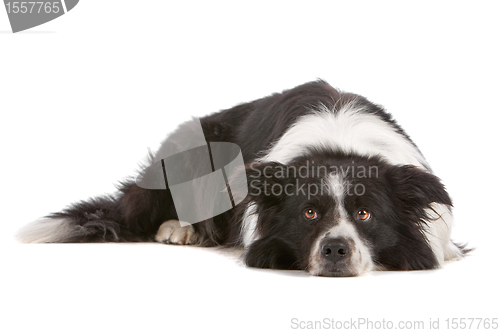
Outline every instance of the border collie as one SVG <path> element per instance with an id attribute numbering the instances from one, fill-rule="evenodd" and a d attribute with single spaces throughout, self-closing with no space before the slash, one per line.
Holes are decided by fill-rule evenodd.
<path id="1" fill-rule="evenodd" d="M 451 210 L 452 202 L 441 181 L 434 174 L 420 151 L 410 138 L 384 109 L 361 96 L 336 90 L 324 81 L 315 81 L 201 118 L 202 141 L 209 144 L 225 142 L 237 145 L 245 167 L 238 172 L 246 177 L 245 191 L 233 190 L 231 196 L 242 196 L 231 208 L 196 223 L 183 223 L 179 209 L 197 211 L 200 199 L 181 200 L 184 208 L 177 207 L 172 176 L 164 188 L 142 186 L 133 179 L 122 182 L 116 195 L 96 198 L 74 204 L 61 212 L 52 214 L 21 229 L 18 238 L 22 243 L 124 242 L 154 241 L 172 244 L 194 244 L 204 246 L 236 246 L 244 248 L 243 257 L 247 266 L 263 268 L 304 270 L 316 276 L 356 276 L 375 269 L 400 270 L 420 270 L 440 267 L 444 261 L 462 257 L 469 250 L 451 241 L 450 235 L 453 219 Z M 140 171 L 142 179 L 166 166 L 157 155 L 168 147 L 180 147 L 197 135 L 190 121 L 180 127 L 164 141 L 160 149 Z M 200 162 L 177 154 L 174 159 L 179 170 L 198 170 Z M 211 192 L 204 188 L 200 189 L 204 197 L 215 197 L 224 192 L 235 175 L 224 175 L 224 189 L 214 186 Z"/>

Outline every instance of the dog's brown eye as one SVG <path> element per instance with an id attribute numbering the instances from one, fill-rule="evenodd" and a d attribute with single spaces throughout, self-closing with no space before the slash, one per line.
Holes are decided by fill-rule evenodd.
<path id="1" fill-rule="evenodd" d="M 318 216 L 317 212 L 313 209 L 312 208 L 309 208 L 305 209 L 303 214 L 306 219 L 311 220 L 316 219 Z"/>
<path id="2" fill-rule="evenodd" d="M 371 214 L 366 210 L 362 209 L 357 212 L 357 218 L 360 220 L 365 221 L 371 218 Z"/>

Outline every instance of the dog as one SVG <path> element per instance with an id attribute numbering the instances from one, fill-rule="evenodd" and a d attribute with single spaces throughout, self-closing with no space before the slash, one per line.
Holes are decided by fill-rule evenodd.
<path id="1" fill-rule="evenodd" d="M 178 213 L 179 209 L 196 211 L 199 200 L 181 200 L 184 208 L 178 208 L 170 178 L 165 188 L 141 186 L 137 180 L 129 179 L 120 184 L 118 194 L 95 198 L 77 203 L 26 226 L 18 233 L 18 239 L 25 243 L 134 242 L 155 241 L 169 244 L 243 247 L 243 261 L 250 267 L 306 271 L 317 276 L 357 276 L 373 270 L 422 270 L 438 268 L 447 260 L 459 259 L 469 251 L 465 245 L 454 243 L 450 238 L 452 223 L 452 201 L 440 179 L 436 177 L 420 151 L 407 134 L 383 108 L 358 95 L 339 91 L 324 81 L 318 80 L 198 119 L 204 140 L 210 143 L 227 142 L 237 146 L 244 165 L 236 174 L 244 175 L 246 191 L 236 188 L 231 194 L 240 198 L 231 208 L 197 222 L 183 223 Z M 180 147 L 197 135 L 192 121 L 180 127 L 164 141 L 156 156 L 152 154 L 139 173 L 142 179 L 158 169 L 159 153 L 167 147 Z M 201 162 L 176 154 L 174 159 L 179 169 L 196 170 Z M 212 193 L 203 187 L 205 197 L 217 196 L 224 190 L 215 186 Z M 229 191 L 230 176 L 224 178 L 225 190 Z"/>

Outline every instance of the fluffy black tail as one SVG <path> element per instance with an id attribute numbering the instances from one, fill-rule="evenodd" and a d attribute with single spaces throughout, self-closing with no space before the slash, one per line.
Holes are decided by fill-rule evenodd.
<path id="1" fill-rule="evenodd" d="M 79 202 L 60 212 L 51 214 L 28 225 L 21 229 L 17 235 L 19 241 L 25 243 L 72 243 L 95 242 L 124 242 L 151 241 L 160 224 L 168 219 L 176 219 L 176 214 L 173 205 L 169 204 L 171 197 L 168 190 L 149 190 L 141 188 L 134 184 L 130 183 L 121 185 L 120 192 L 116 197 L 106 196 Z"/>
<path id="2" fill-rule="evenodd" d="M 21 229 L 17 236 L 18 240 L 25 243 L 68 243 L 91 242 L 117 242 L 126 240 L 131 241 L 138 237 L 133 234 L 125 227 L 123 217 L 118 200 L 112 197 L 101 197 L 77 203 L 66 209 L 61 212 L 55 213 L 34 222 Z"/>

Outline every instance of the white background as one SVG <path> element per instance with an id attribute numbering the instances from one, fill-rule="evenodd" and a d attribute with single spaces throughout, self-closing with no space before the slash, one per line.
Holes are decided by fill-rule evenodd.
<path id="1" fill-rule="evenodd" d="M 1 332 L 178 332 L 216 329 L 220 331 L 292 331 L 291 319 L 309 320 L 365 318 L 374 321 L 422 320 L 428 329 L 430 319 L 440 319 L 440 329 L 446 328 L 446 318 L 500 318 L 498 278 L 498 173 L 499 9 L 497 2 L 475 1 L 432 2 L 340 1 L 219 3 L 213 2 L 82 0 L 71 12 L 51 22 L 22 33 L 12 35 L 6 12 L 0 7 L 0 80 L 2 208 L 1 227 L 0 328 Z M 454 198 L 456 222 L 453 238 L 478 248 L 470 257 L 439 270 L 423 272 L 379 272 L 356 278 L 316 278 L 303 273 L 248 269 L 239 262 L 237 253 L 212 249 L 145 244 L 17 245 L 11 236 L 21 226 L 77 200 L 112 192 L 118 181 L 134 173 L 139 162 L 177 125 L 194 115 L 201 116 L 301 84 L 321 77 L 340 89 L 360 94 L 386 107 L 413 138 Z"/>

